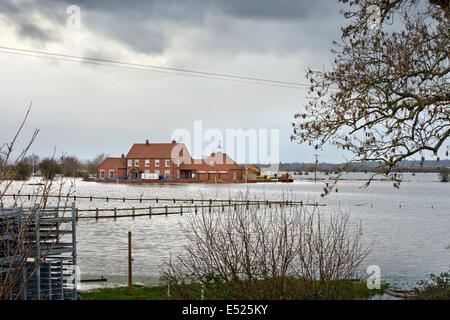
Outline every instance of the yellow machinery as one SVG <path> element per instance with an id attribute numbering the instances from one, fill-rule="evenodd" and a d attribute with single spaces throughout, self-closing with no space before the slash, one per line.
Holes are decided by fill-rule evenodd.
<path id="1" fill-rule="evenodd" d="M 259 168 L 249 165 L 246 165 L 245 175 L 246 174 L 252 174 L 259 175 L 261 172 Z"/>
<path id="2" fill-rule="evenodd" d="M 293 182 L 293 178 L 291 174 L 285 173 L 281 175 L 279 181 L 284 182 Z"/>
<path id="3" fill-rule="evenodd" d="M 263 174 L 261 174 L 261 170 L 258 168 L 254 166 L 250 165 L 246 165 L 245 173 L 247 176 L 252 175 L 256 176 L 256 179 L 259 180 L 264 180 L 269 178 L 267 175 Z"/>

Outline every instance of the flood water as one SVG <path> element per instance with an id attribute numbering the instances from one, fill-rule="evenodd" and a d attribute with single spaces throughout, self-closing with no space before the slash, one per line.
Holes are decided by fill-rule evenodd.
<path id="1" fill-rule="evenodd" d="M 362 270 L 371 265 L 378 265 L 381 269 L 382 281 L 390 283 L 392 287 L 407 289 L 415 285 L 419 280 L 427 279 L 430 273 L 437 274 L 449 270 L 450 254 L 450 183 L 440 183 L 437 174 L 405 174 L 400 189 L 395 189 L 389 181 L 374 181 L 368 188 L 361 188 L 364 182 L 355 179 L 362 179 L 368 176 L 361 173 L 346 174 L 345 180 L 339 182 L 337 191 L 324 198 L 320 197 L 324 181 L 310 181 L 311 177 L 297 176 L 294 183 L 226 184 L 149 185 L 141 186 L 136 185 L 104 184 L 76 180 L 74 190 L 77 196 L 100 196 L 138 198 L 202 198 L 223 199 L 234 198 L 239 192 L 248 192 L 252 198 L 259 199 L 278 200 L 288 194 L 296 200 L 325 203 L 324 212 L 328 213 L 339 210 L 350 213 L 352 221 L 361 221 L 364 233 L 364 241 L 374 243 L 373 249 L 365 261 Z M 174 256 L 181 252 L 184 242 L 184 238 L 179 224 L 186 220 L 186 215 L 127 218 L 98 220 L 80 219 L 77 225 L 77 247 L 79 267 L 83 276 L 95 277 L 104 276 L 109 281 L 123 282 L 127 273 L 127 233 L 132 230 L 133 238 L 133 271 L 136 278 L 145 281 L 156 281 L 161 273 L 161 264 L 169 259 L 170 253 Z M 77 199 L 76 206 L 80 208 L 131 207 L 145 207 L 151 203 L 111 201 L 93 201 Z M 21 193 L 25 193 L 33 187 L 26 185 Z M 18 187 L 17 182 L 8 193 L 13 193 Z M 318 178 L 329 178 L 320 174 Z"/>

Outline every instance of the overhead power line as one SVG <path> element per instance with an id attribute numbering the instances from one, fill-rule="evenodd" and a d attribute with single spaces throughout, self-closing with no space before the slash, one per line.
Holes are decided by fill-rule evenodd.
<path id="1" fill-rule="evenodd" d="M 68 61 L 119 68 L 155 72 L 171 74 L 176 75 L 193 76 L 211 79 L 238 82 L 262 85 L 266 85 L 298 89 L 303 89 L 310 86 L 307 84 L 262 78 L 209 72 L 178 68 L 166 67 L 119 61 L 110 59 L 106 59 L 87 57 L 49 52 L 0 46 L 0 53 L 51 59 L 61 61 Z"/>

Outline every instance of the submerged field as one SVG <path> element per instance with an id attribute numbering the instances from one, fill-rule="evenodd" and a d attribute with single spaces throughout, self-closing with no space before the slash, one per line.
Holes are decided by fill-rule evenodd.
<path id="1" fill-rule="evenodd" d="M 350 213 L 353 220 L 362 222 L 365 241 L 375 243 L 372 251 L 366 260 L 362 274 L 369 265 L 380 265 L 382 281 L 390 283 L 390 287 L 406 289 L 413 287 L 419 280 L 427 279 L 429 274 L 447 271 L 450 261 L 450 183 L 439 183 L 437 174 L 426 174 L 406 175 L 400 189 L 394 189 L 391 182 L 375 181 L 367 188 L 361 188 L 364 182 L 350 179 L 364 179 L 364 174 L 355 173 L 346 175 L 346 180 L 339 183 L 337 191 L 325 198 L 320 197 L 323 187 L 323 180 L 318 182 L 298 180 L 291 184 L 275 183 L 219 185 L 149 185 L 143 186 L 104 184 L 75 180 L 74 190 L 77 195 L 140 198 L 138 197 L 227 199 L 236 197 L 241 192 L 248 192 L 251 198 L 262 200 L 278 200 L 287 196 L 295 200 L 325 203 L 324 212 L 331 212 L 339 210 Z M 77 227 L 77 248 L 82 278 L 87 277 L 105 276 L 108 280 L 105 284 L 112 286 L 118 283 L 125 283 L 127 268 L 127 231 L 133 231 L 133 268 L 136 282 L 147 285 L 157 283 L 161 269 L 161 264 L 169 259 L 170 253 L 174 256 L 180 253 L 185 240 L 179 226 L 186 218 L 187 213 L 182 216 L 125 218 L 115 220 L 79 220 Z M 76 206 L 80 208 L 147 206 L 144 204 L 117 201 L 93 201 L 77 199 Z M 32 190 L 32 186 L 25 184 L 22 194 Z M 87 289 L 97 285 L 83 283 L 82 288 Z M 11 193 L 19 187 L 19 183 L 14 183 Z"/>

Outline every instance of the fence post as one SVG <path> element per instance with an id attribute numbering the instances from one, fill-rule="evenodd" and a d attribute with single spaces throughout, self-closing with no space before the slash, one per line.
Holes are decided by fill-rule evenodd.
<path id="1" fill-rule="evenodd" d="M 131 231 L 129 231 L 128 234 L 128 294 L 131 295 L 132 295 L 132 254 L 131 235 Z"/>
<path id="2" fill-rule="evenodd" d="M 96 220 L 98 220 L 98 217 L 99 213 L 98 208 L 96 208 Z"/>
<path id="3" fill-rule="evenodd" d="M 135 217 L 135 207 L 132 208 L 132 214 L 134 220 Z"/>
<path id="4" fill-rule="evenodd" d="M 149 217 L 151 220 L 152 212 L 152 208 L 153 207 L 149 206 Z"/>
<path id="5" fill-rule="evenodd" d="M 196 215 L 198 211 L 197 206 L 196 204 L 195 206 L 195 213 Z"/>
<path id="6" fill-rule="evenodd" d="M 117 210 L 118 209 L 114 208 L 114 220 L 118 219 L 117 218 Z"/>
<path id="7" fill-rule="evenodd" d="M 211 213 L 211 201 L 209 204 L 209 213 Z"/>
<path id="8" fill-rule="evenodd" d="M 165 209 L 165 213 L 167 217 L 168 214 L 168 207 L 166 204 Z"/>
<path id="9" fill-rule="evenodd" d="M 181 204 L 180 209 L 180 215 L 183 215 L 183 207 Z"/>

